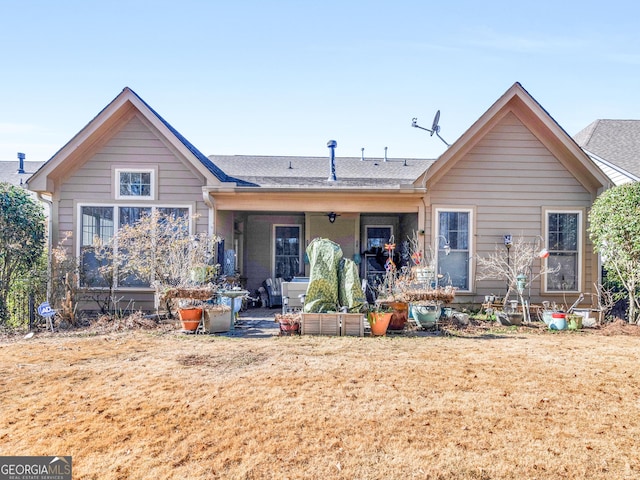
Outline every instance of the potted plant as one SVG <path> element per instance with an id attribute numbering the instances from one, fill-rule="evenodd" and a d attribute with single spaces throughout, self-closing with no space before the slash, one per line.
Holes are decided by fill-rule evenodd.
<path id="1" fill-rule="evenodd" d="M 404 248 L 407 252 L 405 256 L 411 259 L 411 266 L 405 265 L 398 268 L 387 270 L 382 282 L 378 285 L 378 301 L 386 304 L 395 311 L 389 329 L 403 329 L 410 313 L 416 319 L 415 312 L 419 316 L 423 313 L 424 324 L 417 319 L 421 326 L 428 328 L 432 327 L 439 316 L 442 304 L 451 303 L 455 297 L 455 288 L 451 286 L 440 286 L 437 281 L 435 264 L 435 260 L 430 249 L 422 248 L 423 242 L 416 233 L 406 242 Z"/>
<path id="2" fill-rule="evenodd" d="M 374 336 L 385 336 L 392 317 L 393 312 L 390 307 L 387 306 L 383 303 L 376 302 L 373 306 L 367 313 L 367 317 L 371 330 L 371 334 Z"/>
<path id="3" fill-rule="evenodd" d="M 441 315 L 441 307 L 439 303 L 430 301 L 424 302 L 421 302 L 410 303 L 410 314 L 418 323 L 423 329 L 427 329 L 435 327 L 437 325 L 437 321 Z"/>
<path id="4" fill-rule="evenodd" d="M 275 322 L 279 324 L 280 335 L 292 335 L 300 333 L 301 313 L 287 313 L 285 314 L 276 314 L 275 318 Z"/>

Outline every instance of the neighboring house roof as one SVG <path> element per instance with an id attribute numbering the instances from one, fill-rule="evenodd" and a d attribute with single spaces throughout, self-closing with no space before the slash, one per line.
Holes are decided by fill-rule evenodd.
<path id="1" fill-rule="evenodd" d="M 131 115 L 132 110 L 139 112 L 164 135 L 167 141 L 204 175 L 210 182 L 222 183 L 233 182 L 246 186 L 250 185 L 243 181 L 232 178 L 222 171 L 165 120 L 132 90 L 126 86 L 122 92 L 103 109 L 77 134 L 37 171 L 28 180 L 29 188 L 35 191 L 48 191 L 50 188 L 48 180 L 49 175 L 59 175 L 71 168 L 75 163 L 85 161 L 89 151 L 96 148 L 98 144 L 106 138 L 106 132 L 118 126 L 121 118 Z"/>
<path id="2" fill-rule="evenodd" d="M 425 174 L 415 183 L 422 183 L 428 188 L 440 180 L 459 161 L 503 118 L 511 112 L 526 124 L 528 128 L 545 146 L 573 175 L 580 182 L 589 190 L 596 191 L 611 186 L 611 181 L 593 161 L 543 107 L 524 89 L 520 83 L 516 82 L 466 131 L 444 152 Z"/>
<path id="3" fill-rule="evenodd" d="M 0 182 L 6 182 L 15 185 L 22 185 L 26 183 L 29 177 L 39 169 L 45 162 L 28 161 L 24 161 L 23 164 L 24 173 L 18 173 L 19 165 L 19 161 L 0 161 Z"/>
<path id="4" fill-rule="evenodd" d="M 575 135 L 574 139 L 594 160 L 616 184 L 626 183 L 640 180 L 640 120 L 618 120 L 600 119 L 593 122 Z"/>
<path id="5" fill-rule="evenodd" d="M 335 157 L 335 172 L 337 181 L 333 182 L 328 181 L 330 174 L 329 151 L 326 157 L 266 156 L 235 156 L 213 155 L 208 157 L 228 175 L 263 188 L 371 188 L 399 188 L 403 186 L 411 187 L 413 183 L 435 160 L 424 159 L 382 158 Z"/>

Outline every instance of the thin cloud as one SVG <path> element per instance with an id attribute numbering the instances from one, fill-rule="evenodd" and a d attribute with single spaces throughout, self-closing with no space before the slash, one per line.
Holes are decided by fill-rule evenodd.
<path id="1" fill-rule="evenodd" d="M 31 124 L 9 123 L 0 123 L 0 134 L 10 134 L 14 135 L 19 134 L 26 134 L 35 133 L 39 131 L 39 130 L 35 125 Z"/>
<path id="2" fill-rule="evenodd" d="M 545 53 L 564 54 L 586 48 L 588 43 L 578 38 L 573 38 L 554 36 L 543 33 L 538 35 L 532 34 L 524 35 L 520 35 L 498 32 L 488 28 L 475 29 L 467 35 L 468 41 L 473 46 L 517 53 Z"/>

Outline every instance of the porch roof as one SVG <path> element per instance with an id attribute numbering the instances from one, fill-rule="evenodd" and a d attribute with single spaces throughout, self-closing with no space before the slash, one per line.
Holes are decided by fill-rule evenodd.
<path id="1" fill-rule="evenodd" d="M 290 188 L 294 187 L 333 188 L 337 187 L 354 188 L 366 187 L 385 188 L 397 188 L 401 185 L 410 185 L 434 163 L 436 159 L 394 158 L 367 158 L 363 160 L 359 157 L 335 157 L 335 170 L 337 182 L 328 182 L 330 171 L 329 155 L 322 157 L 272 156 L 212 155 L 208 158 L 229 176 L 266 188 Z"/>

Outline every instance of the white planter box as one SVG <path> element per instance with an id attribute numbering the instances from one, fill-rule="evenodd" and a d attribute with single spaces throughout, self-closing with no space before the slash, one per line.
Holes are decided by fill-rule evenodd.
<path id="1" fill-rule="evenodd" d="M 221 333 L 230 331 L 231 327 L 231 308 L 224 305 L 222 310 L 219 306 L 213 308 L 205 308 L 204 315 L 204 329 L 206 333 Z"/>

